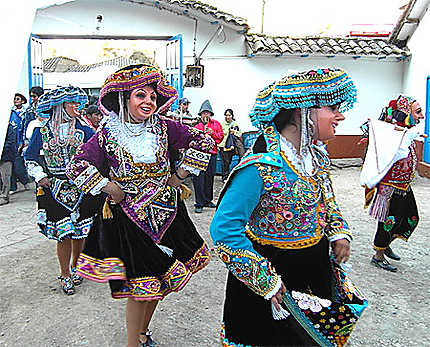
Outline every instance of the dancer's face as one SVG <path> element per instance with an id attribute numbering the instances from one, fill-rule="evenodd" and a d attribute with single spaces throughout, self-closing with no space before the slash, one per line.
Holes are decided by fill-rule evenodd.
<path id="1" fill-rule="evenodd" d="M 156 111 L 157 107 L 156 100 L 157 102 L 157 94 L 152 86 L 144 86 L 144 87 L 136 89 L 131 92 L 130 98 L 128 102 L 128 109 L 131 115 L 138 121 L 145 121 Z"/>
<path id="2" fill-rule="evenodd" d="M 339 105 L 332 105 L 330 106 L 324 106 L 320 108 L 316 109 L 318 130 L 318 140 L 325 141 L 333 139 L 335 137 L 336 129 L 339 123 L 345 119 L 344 115 L 339 112 Z"/>
<path id="3" fill-rule="evenodd" d="M 64 105 L 64 109 L 67 114 L 71 117 L 77 117 L 81 115 L 81 111 L 79 109 L 80 104 L 77 102 L 65 102 Z"/>
<path id="4" fill-rule="evenodd" d="M 233 117 L 231 113 L 229 112 L 225 112 L 225 119 L 227 123 L 230 123 L 232 121 Z"/>
<path id="5" fill-rule="evenodd" d="M 412 109 L 411 112 L 416 124 L 418 124 L 422 118 L 423 119 L 424 119 L 424 115 L 422 111 L 422 109 L 420 105 L 416 100 L 412 105 L 411 108 Z"/>

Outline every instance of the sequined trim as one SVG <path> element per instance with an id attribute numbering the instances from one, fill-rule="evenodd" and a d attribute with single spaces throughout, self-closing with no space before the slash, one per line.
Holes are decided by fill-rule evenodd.
<path id="1" fill-rule="evenodd" d="M 217 243 L 215 248 L 218 255 L 235 277 L 246 285 L 257 294 L 264 297 L 273 290 L 278 281 L 278 276 L 268 260 L 255 253 L 248 250 L 240 249 L 233 250 L 233 249 L 222 243 Z"/>
<path id="2" fill-rule="evenodd" d="M 97 259 L 88 255 L 84 253 L 81 253 L 78 259 L 77 266 L 77 271 L 81 276 L 97 282 L 105 282 L 109 280 L 126 280 L 126 271 L 124 263 L 120 259 L 116 258 L 106 258 L 102 260 Z"/>
<path id="3" fill-rule="evenodd" d="M 230 342 L 225 336 L 225 326 L 222 322 L 220 334 L 221 346 L 226 347 L 254 347 L 250 345 L 239 344 L 233 343 L 235 342 Z"/>
<path id="4" fill-rule="evenodd" d="M 94 217 L 90 217 L 86 219 L 77 222 L 74 218 L 77 212 L 72 212 L 71 215 L 64 218 L 56 222 L 51 221 L 47 219 L 47 215 L 46 210 L 40 209 L 37 213 L 37 223 L 39 227 L 39 231 L 49 239 L 55 240 L 60 242 L 69 236 L 72 239 L 81 239 L 86 238 L 90 230 L 94 220 Z"/>
<path id="5" fill-rule="evenodd" d="M 206 170 L 207 167 L 210 160 L 211 154 L 200 151 L 192 148 L 188 148 L 185 153 L 184 158 L 182 164 L 188 166 L 195 168 L 199 170 Z"/>
<path id="6" fill-rule="evenodd" d="M 209 251 L 208 246 L 204 243 L 200 249 L 196 252 L 192 259 L 185 263 L 185 265 L 189 271 L 194 274 L 195 273 L 207 266 L 210 261 L 210 255 Z"/>
<path id="7" fill-rule="evenodd" d="M 161 279 L 157 277 L 146 277 L 130 279 L 127 280 L 119 291 L 112 293 L 112 297 L 117 299 L 121 298 L 132 297 L 136 300 L 162 300 L 168 293 L 175 291 L 180 291 L 190 279 L 192 274 L 187 269 L 184 264 L 176 260 L 175 262 L 168 271 Z"/>

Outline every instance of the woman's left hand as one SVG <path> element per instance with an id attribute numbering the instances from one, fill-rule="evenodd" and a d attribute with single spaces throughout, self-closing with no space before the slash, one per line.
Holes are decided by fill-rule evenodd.
<path id="1" fill-rule="evenodd" d="M 348 240 L 346 239 L 340 239 L 331 243 L 332 249 L 334 255 L 336 260 L 339 264 L 343 262 L 347 262 L 350 256 L 350 244 Z"/>
<path id="2" fill-rule="evenodd" d="M 179 180 L 176 175 L 173 174 L 168 180 L 167 183 L 168 185 L 173 187 L 177 188 L 184 182 L 180 180 Z"/>

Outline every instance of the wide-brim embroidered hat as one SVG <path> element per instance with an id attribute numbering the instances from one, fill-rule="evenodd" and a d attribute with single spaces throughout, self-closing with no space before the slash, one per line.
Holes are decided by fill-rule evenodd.
<path id="1" fill-rule="evenodd" d="M 167 110 L 170 106 L 177 98 L 178 94 L 175 88 L 169 85 L 159 69 L 152 65 L 142 64 L 127 66 L 108 76 L 101 90 L 99 100 L 99 106 L 103 113 L 107 114 L 112 111 L 119 115 L 119 103 L 118 92 L 128 92 L 137 88 L 141 88 L 148 85 L 153 85 L 157 96 L 157 112 L 161 113 Z"/>
<path id="2" fill-rule="evenodd" d="M 341 69 L 321 68 L 322 69 L 312 70 L 306 72 L 291 74 L 278 81 L 271 84 L 265 88 L 258 94 L 254 105 L 250 113 L 251 123 L 258 128 L 263 128 L 270 123 L 279 112 L 281 108 L 287 109 L 298 108 L 305 108 L 327 106 L 339 104 L 339 111 L 343 112 L 351 109 L 356 101 L 357 95 L 357 89 L 347 72 Z"/>
<path id="3" fill-rule="evenodd" d="M 379 118 L 381 120 L 390 123 L 394 123 L 401 126 L 406 127 L 412 127 L 417 124 L 412 114 L 412 104 L 417 101 L 411 97 L 403 95 L 399 95 L 397 99 L 390 100 L 388 107 L 384 107 Z"/>
<path id="4" fill-rule="evenodd" d="M 86 103 L 88 103 L 88 96 L 81 88 L 72 86 L 67 86 L 54 89 L 42 95 L 38 101 L 36 109 L 36 113 L 42 118 L 49 118 L 54 107 L 61 104 L 65 102 L 75 102 L 79 103 L 79 110 L 82 110 Z"/>

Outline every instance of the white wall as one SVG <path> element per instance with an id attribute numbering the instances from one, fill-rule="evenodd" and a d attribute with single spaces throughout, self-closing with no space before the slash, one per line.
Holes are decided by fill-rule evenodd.
<path id="1" fill-rule="evenodd" d="M 37 34 L 89 35 L 152 36 L 174 36 L 182 33 L 184 40 L 184 56 L 192 56 L 193 48 L 194 20 L 149 6 L 114 0 L 78 0 L 58 6 L 53 6 L 37 11 L 32 33 Z M 213 56 L 232 55 L 244 54 L 243 35 L 239 35 L 235 30 L 225 27 L 226 39 L 223 44 L 219 44 L 217 39 L 205 50 L 205 55 Z M 212 34 L 217 30 L 218 26 L 203 20 L 198 20 L 196 50 L 197 54 L 201 51 Z M 101 14 L 103 18 L 100 31 L 96 31 L 96 17 Z"/>
<path id="2" fill-rule="evenodd" d="M 315 58 L 265 57 L 245 58 L 246 50 L 244 42 L 244 36 L 226 27 L 225 32 L 225 41 L 220 43 L 218 37 L 211 43 L 203 55 L 202 63 L 205 67 L 205 86 L 201 88 L 186 88 L 183 94 L 191 100 L 190 108 L 193 115 L 197 113 L 202 102 L 206 99 L 210 100 L 215 112 L 215 119 L 223 120 L 223 113 L 226 108 L 232 108 L 235 112 L 236 118 L 244 130 L 253 130 L 248 119 L 248 114 L 253 104 L 258 91 L 274 80 L 280 79 L 290 70 L 303 71 L 311 68 L 331 66 L 344 68 L 350 72 L 358 87 L 359 97 L 357 105 L 338 129 L 338 134 L 360 134 L 359 126 L 369 117 L 377 117 L 382 107 L 392 98 L 402 91 L 403 62 L 399 62 L 344 58 Z M 109 35 L 121 35 L 172 36 L 182 33 L 184 41 L 184 65 L 192 64 L 194 24 L 193 20 L 151 7 L 114 0 L 78 0 L 38 11 L 33 28 L 35 34 L 73 34 L 90 35 L 95 34 L 95 18 L 100 13 L 104 17 L 100 34 Z M 218 26 L 199 19 L 196 51 L 198 55 L 207 41 L 216 30 Z"/>
<path id="3" fill-rule="evenodd" d="M 244 130 L 253 130 L 248 118 L 248 114 L 253 105 L 256 96 L 259 91 L 274 80 L 278 80 L 290 72 L 305 71 L 309 69 L 320 67 L 336 67 L 343 68 L 350 73 L 358 88 L 358 101 L 354 109 L 348 112 L 346 119 L 337 129 L 337 134 L 361 134 L 359 127 L 368 117 L 377 118 L 387 102 L 402 91 L 403 62 L 397 62 L 344 58 L 302 58 L 280 57 L 257 57 L 253 58 L 231 59 L 207 59 L 202 62 L 205 67 L 205 85 L 203 89 L 189 88 L 184 89 L 184 95 L 192 101 L 190 108 L 193 113 L 197 113 L 201 103 L 207 97 L 211 102 L 218 120 L 223 120 L 223 113 L 226 108 L 232 108 L 235 112 L 236 118 Z"/>
<path id="4" fill-rule="evenodd" d="M 412 53 L 412 57 L 406 67 L 404 79 L 404 93 L 417 99 L 420 103 L 422 107 L 425 107 L 426 101 L 426 83 L 427 77 L 430 77 L 430 51 L 429 38 L 428 38 L 430 31 L 430 13 L 427 11 L 409 42 L 408 41 L 408 46 Z M 426 106 L 429 108 L 430 104 Z"/>

